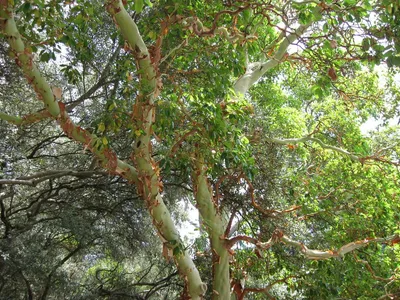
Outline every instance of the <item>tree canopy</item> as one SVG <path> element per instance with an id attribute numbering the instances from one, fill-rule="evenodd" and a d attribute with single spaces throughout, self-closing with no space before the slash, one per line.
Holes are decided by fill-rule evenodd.
<path id="1" fill-rule="evenodd" d="M 396 1 L 353 0 L 267 1 L 252 0 L 208 1 L 152 0 L 118 1 L 0 0 L 0 9 L 0 236 L 0 299 L 394 299 L 400 296 L 400 203 L 399 198 L 400 112 L 400 4 Z M 195 239 L 184 238 L 184 234 L 190 223 L 198 229 Z M 199 214 L 198 220 L 188 208 L 195 207 Z"/>

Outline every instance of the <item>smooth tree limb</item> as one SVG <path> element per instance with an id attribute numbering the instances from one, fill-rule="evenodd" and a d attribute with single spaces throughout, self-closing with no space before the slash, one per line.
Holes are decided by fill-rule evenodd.
<path id="1" fill-rule="evenodd" d="M 269 138 L 264 138 L 268 142 L 273 143 L 281 145 L 290 145 L 308 142 L 312 142 L 318 144 L 324 149 L 333 151 L 341 154 L 348 157 L 352 160 L 363 164 L 369 161 L 375 161 L 393 165 L 398 166 L 400 165 L 400 163 L 386 159 L 380 153 L 391 148 L 387 148 L 377 151 L 375 154 L 366 156 L 360 156 L 346 150 L 342 148 L 330 145 L 325 143 L 319 139 L 309 135 L 303 137 L 299 138 L 289 138 L 285 139 Z"/>
<path id="2" fill-rule="evenodd" d="M 230 256 L 229 249 L 226 245 L 225 238 L 225 228 L 227 227 L 228 223 L 219 210 L 217 205 L 214 201 L 213 196 L 213 192 L 207 178 L 207 170 L 202 156 L 198 154 L 193 157 L 195 167 L 193 171 L 194 193 L 196 202 L 202 221 L 203 225 L 209 236 L 211 246 L 213 269 L 213 291 L 212 295 L 213 299 L 230 299 L 230 285 L 229 262 Z"/>
<path id="3" fill-rule="evenodd" d="M 39 99 L 43 101 L 46 108 L 53 118 L 57 118 L 60 114 L 60 110 L 58 102 L 50 86 L 46 80 L 41 74 L 39 70 L 36 66 L 33 61 L 32 48 L 26 47 L 17 28 L 13 13 L 13 8 L 10 1 L 2 1 L 0 4 L 0 14 L 1 28 L 11 49 L 11 54 L 14 58 L 16 63 L 22 70 L 27 80 L 33 87 Z"/>
<path id="4" fill-rule="evenodd" d="M 27 176 L 22 176 L 15 179 L 0 179 L 0 184 L 17 185 L 22 185 L 35 186 L 41 182 L 48 180 L 53 179 L 59 178 L 67 176 L 71 176 L 79 178 L 89 178 L 95 175 L 100 175 L 104 176 L 109 174 L 107 172 L 95 171 L 84 171 L 62 170 L 53 170 L 51 171 L 47 171 L 41 172 Z"/>
<path id="5" fill-rule="evenodd" d="M 180 272 L 187 284 L 187 291 L 192 299 L 201 299 L 207 289 L 206 284 L 202 282 L 198 271 L 193 261 L 186 250 L 175 225 L 161 195 L 163 184 L 160 178 L 160 170 L 158 165 L 152 157 L 152 137 L 153 131 L 152 126 L 155 119 L 155 101 L 160 93 L 161 85 L 161 79 L 158 70 L 159 56 L 162 40 L 161 34 L 156 43 L 156 47 L 151 54 L 144 42 L 136 24 L 124 7 L 122 1 L 106 1 L 107 8 L 128 44 L 137 63 L 140 75 L 139 92 L 132 110 L 132 120 L 139 134 L 133 144 L 132 160 L 138 171 L 138 180 L 137 185 L 138 191 L 145 200 L 164 247 L 170 250 Z"/>
<path id="6" fill-rule="evenodd" d="M 35 123 L 51 117 L 51 115 L 48 110 L 40 110 L 40 111 L 22 116 L 23 117 L 14 116 L 10 115 L 0 112 L 0 120 L 3 120 L 15 125 L 20 126 L 22 126 Z"/>
<path id="7" fill-rule="evenodd" d="M 254 244 L 258 249 L 263 251 L 270 249 L 274 245 L 281 242 L 299 249 L 302 254 L 308 259 L 313 260 L 322 260 L 332 258 L 340 258 L 353 251 L 367 246 L 372 243 L 387 244 L 392 245 L 400 243 L 400 236 L 397 234 L 382 238 L 366 238 L 362 240 L 348 243 L 336 250 L 324 250 L 310 249 L 305 245 L 302 242 L 296 241 L 286 236 L 282 230 L 276 229 L 269 240 L 266 242 L 261 242 L 254 238 L 242 235 L 235 236 L 227 240 L 228 247 L 233 247 L 237 242 L 242 241 Z"/>
<path id="8" fill-rule="evenodd" d="M 161 184 L 158 179 L 157 171 L 151 158 L 150 148 L 151 128 L 153 116 L 153 106 L 158 86 L 155 69 L 152 65 L 149 53 L 137 29 L 136 25 L 124 8 L 121 1 L 107 1 L 106 4 L 109 11 L 115 19 L 123 34 L 133 49 L 141 69 L 144 73 L 141 78 L 142 88 L 142 94 L 147 101 L 146 105 L 137 105 L 138 110 L 132 115 L 135 117 L 139 116 L 137 112 L 141 112 L 143 119 L 137 120 L 137 124 L 144 127 L 144 133 L 137 142 L 134 153 L 140 156 L 135 163 L 139 170 L 128 163 L 118 159 L 116 153 L 100 138 L 75 124 L 71 119 L 64 104 L 58 101 L 47 82 L 33 62 L 32 51 L 24 45 L 15 22 L 12 5 L 8 1 L 0 3 L 0 16 L 2 23 L 1 29 L 6 37 L 17 64 L 23 71 L 25 76 L 34 89 L 38 98 L 44 102 L 45 107 L 67 135 L 71 139 L 84 144 L 86 149 L 90 150 L 99 160 L 100 164 L 112 174 L 119 175 L 137 185 L 139 192 L 147 201 L 153 221 L 161 236 L 165 246 L 171 249 L 180 272 L 187 282 L 189 295 L 194 299 L 200 299 L 207 289 L 206 285 L 202 282 L 198 272 L 191 258 L 185 249 L 168 210 L 163 201 L 160 192 Z"/>
<path id="9" fill-rule="evenodd" d="M 343 246 L 337 250 L 326 250 L 326 251 L 310 249 L 306 247 L 302 242 L 295 241 L 284 235 L 281 238 L 282 242 L 288 245 L 294 246 L 300 250 L 307 259 L 317 260 L 333 258 L 338 257 L 342 257 L 347 254 L 357 249 L 365 247 L 370 244 L 373 243 L 388 244 L 392 245 L 396 244 L 400 242 L 400 238 L 398 234 L 390 236 L 383 238 L 367 238 L 363 240 L 358 241 L 349 243 Z M 264 246 L 260 243 L 261 248 Z"/>
<path id="10" fill-rule="evenodd" d="M 304 33 L 312 24 L 312 22 L 307 23 L 309 24 L 301 25 L 291 33 L 284 37 L 284 39 L 280 42 L 274 55 L 270 59 L 265 62 L 257 62 L 249 63 L 246 67 L 246 72 L 242 76 L 238 78 L 234 84 L 234 90 L 237 95 L 243 95 L 267 72 L 285 60 L 289 46 L 294 42 L 300 38 Z"/>
<path id="11" fill-rule="evenodd" d="M 304 137 L 298 138 L 290 138 L 284 139 L 270 138 L 266 138 L 264 139 L 268 142 L 273 143 L 281 145 L 295 144 L 302 143 L 309 141 L 319 144 L 323 149 L 331 150 L 339 153 L 349 157 L 350 158 L 355 161 L 359 161 L 360 157 L 344 149 L 334 146 L 329 145 L 320 140 L 309 135 Z"/>
<path id="12" fill-rule="evenodd" d="M 216 113 L 205 116 L 201 114 L 196 115 L 197 110 L 202 114 L 207 108 L 202 102 L 211 99 L 211 106 L 219 101 L 219 91 L 209 95 L 202 93 L 210 99 L 195 99 L 196 94 L 195 81 L 178 79 L 174 84 L 182 84 L 182 90 L 187 86 L 194 84 L 188 93 L 182 92 L 182 98 L 189 97 L 193 93 L 193 98 L 198 102 L 181 104 L 180 110 L 196 128 L 184 128 L 188 122 L 178 123 L 175 118 L 178 114 L 172 116 L 174 134 L 170 135 L 169 129 L 162 126 L 166 118 L 170 122 L 171 114 L 164 114 L 159 122 L 155 123 L 157 103 L 162 87 L 161 73 L 158 66 L 177 53 L 179 49 L 185 46 L 185 51 L 181 58 L 175 60 L 168 65 L 168 69 L 177 68 L 176 72 L 186 72 L 186 69 L 203 63 L 194 56 L 183 57 L 186 53 L 186 45 L 188 54 L 193 43 L 197 52 L 200 48 L 196 43 L 199 37 L 209 38 L 219 35 L 237 48 L 245 45 L 251 39 L 258 39 L 257 34 L 265 34 L 260 30 L 253 37 L 249 26 L 255 25 L 246 20 L 248 26 L 243 32 L 242 28 L 247 24 L 242 24 L 237 20 L 244 16 L 248 8 L 253 8 L 259 4 L 240 2 L 241 7 L 228 1 L 221 6 L 216 8 L 220 10 L 215 16 L 211 29 L 205 27 L 196 16 L 195 5 L 190 17 L 184 17 L 180 15 L 174 15 L 176 8 L 172 13 L 168 12 L 169 7 L 156 7 L 154 16 L 150 8 L 151 4 L 156 6 L 154 1 L 145 1 L 148 6 L 143 12 L 141 21 L 146 20 L 158 22 L 164 11 L 168 14 L 161 22 L 160 34 L 156 35 L 153 30 L 148 34 L 149 38 L 156 37 L 153 45 L 148 47 L 144 41 L 145 39 L 131 14 L 125 9 L 126 1 L 114 0 L 104 0 L 104 6 L 110 15 L 125 41 L 124 50 L 134 58 L 136 65 L 137 76 L 131 84 L 135 85 L 136 98 L 132 107 L 126 116 L 130 117 L 131 127 L 128 128 L 134 133 L 134 140 L 130 148 L 131 153 L 130 160 L 126 161 L 119 159 L 117 154 L 109 145 L 108 136 L 99 137 L 75 124 L 75 117 L 71 112 L 88 97 L 104 86 L 112 63 L 120 52 L 120 48 L 112 49 L 113 53 L 103 70 L 98 76 L 97 83 L 87 90 L 76 100 L 66 104 L 61 103 L 60 88 L 55 89 L 51 87 L 35 65 L 31 48 L 25 45 L 16 25 L 13 14 L 13 1 L 0 1 L 0 28 L 11 49 L 11 53 L 17 64 L 23 71 L 24 75 L 35 91 L 39 100 L 43 101 L 45 109 L 35 113 L 21 117 L 0 113 L 0 119 L 18 126 L 35 123 L 43 119 L 55 120 L 67 137 L 76 142 L 83 144 L 85 148 L 94 154 L 95 163 L 103 167 L 108 172 L 98 172 L 90 168 L 86 171 L 72 171 L 69 166 L 63 171 L 57 170 L 37 173 L 12 179 L 0 179 L 0 184 L 17 185 L 27 185 L 34 186 L 41 182 L 65 176 L 72 176 L 80 178 L 87 178 L 96 174 L 111 174 L 120 176 L 135 186 L 140 197 L 144 200 L 158 234 L 163 245 L 163 253 L 166 258 L 174 260 L 179 273 L 183 277 L 185 284 L 182 299 L 203 299 L 207 289 L 192 258 L 189 254 L 181 238 L 165 202 L 163 191 L 164 184 L 162 179 L 160 166 L 155 157 L 162 156 L 165 145 L 172 148 L 167 157 L 178 160 L 182 150 L 186 146 L 195 148 L 188 151 L 189 155 L 185 154 L 184 158 L 188 160 L 185 170 L 191 169 L 191 175 L 185 173 L 187 181 L 192 181 L 193 190 L 185 185 L 189 184 L 183 179 L 182 184 L 168 183 L 170 175 L 175 176 L 175 170 L 165 176 L 166 184 L 180 186 L 193 193 L 197 208 L 201 216 L 202 226 L 207 233 L 210 243 L 210 250 L 212 257 L 212 271 L 213 288 L 211 292 L 213 299 L 243 299 L 248 292 L 260 292 L 272 299 L 270 292 L 273 285 L 295 277 L 290 275 L 267 286 L 256 288 L 245 288 L 240 286 L 247 276 L 236 277 L 235 272 L 240 270 L 240 264 L 245 262 L 239 254 L 232 265 L 231 260 L 235 250 L 243 250 L 236 244 L 240 241 L 253 244 L 256 252 L 262 258 L 261 252 L 267 250 L 280 243 L 298 249 L 300 253 L 309 260 L 319 260 L 342 257 L 349 253 L 353 253 L 357 250 L 367 246 L 372 243 L 378 243 L 394 245 L 400 242 L 399 234 L 384 238 L 374 238 L 348 243 L 336 250 L 326 250 L 310 249 L 303 243 L 286 236 L 283 230 L 275 230 L 270 240 L 263 242 L 255 237 L 246 235 L 249 231 L 245 227 L 239 226 L 239 222 L 246 217 L 245 213 L 254 213 L 253 207 L 261 212 L 263 218 L 273 218 L 279 224 L 281 215 L 288 214 L 302 207 L 298 205 L 289 205 L 286 200 L 291 202 L 292 198 L 286 199 L 275 198 L 283 207 L 290 206 L 286 209 L 265 209 L 262 205 L 268 206 L 275 201 L 260 203 L 264 198 L 257 198 L 254 194 L 255 189 L 250 179 L 245 175 L 238 175 L 238 179 L 244 179 L 244 186 L 239 188 L 234 192 L 243 196 L 243 187 L 250 192 L 251 204 L 250 210 L 246 211 L 248 206 L 234 203 L 232 211 L 227 210 L 231 205 L 228 192 L 221 195 L 219 190 L 225 178 L 232 175 L 224 175 L 215 184 L 213 176 L 229 173 L 232 169 L 236 174 L 254 174 L 247 171 L 254 165 L 258 163 L 250 160 L 248 156 L 242 157 L 241 148 L 224 142 L 224 135 L 217 139 L 205 143 L 200 146 L 195 142 L 191 145 L 192 141 L 197 139 L 197 132 L 204 133 L 204 139 L 210 130 L 226 130 L 227 134 L 231 135 L 234 128 L 235 136 L 242 136 L 250 124 L 246 124 L 241 128 L 240 118 L 235 115 L 236 109 L 231 112 L 224 110 L 222 105 L 213 107 Z M 263 3 L 258 7 L 262 22 L 256 26 L 263 24 L 281 30 L 281 35 L 268 47 L 261 49 L 259 54 L 255 55 L 251 63 L 246 62 L 246 71 L 233 84 L 233 93 L 226 92 L 226 97 L 234 101 L 240 98 L 244 101 L 248 100 L 247 94 L 252 86 L 256 83 L 269 71 L 287 60 L 289 47 L 302 38 L 307 39 L 304 43 L 316 40 L 313 46 L 318 45 L 318 40 L 322 37 L 315 37 L 313 32 L 311 36 L 304 38 L 306 32 L 311 32 L 310 27 L 314 22 L 318 22 L 323 11 L 333 11 L 338 6 L 340 11 L 342 8 L 335 3 L 330 6 L 321 1 L 309 1 L 280 3 L 283 7 L 274 6 L 272 2 L 267 4 L 265 10 L 261 11 Z M 266 142 L 281 145 L 288 145 L 302 143 L 311 143 L 319 148 L 330 150 L 350 158 L 354 161 L 363 163 L 368 160 L 387 162 L 382 150 L 370 156 L 362 157 L 355 153 L 328 144 L 319 139 L 314 137 L 315 132 L 305 137 L 289 139 L 264 138 Z M 176 46 L 171 40 L 176 37 L 173 33 L 166 37 L 169 30 L 176 30 L 171 24 L 178 25 L 184 30 L 191 30 L 196 36 L 196 41 L 190 41 L 186 35 L 183 42 Z M 7 218 L 4 200 L 6 196 L 0 195 L 0 205 L 1 211 L 0 218 L 5 228 L 5 238 L 14 229 Z M 237 64 L 237 58 L 225 60 L 222 56 L 217 59 L 207 57 L 204 62 L 228 63 Z M 218 156 L 221 152 L 227 150 L 233 153 L 233 160 L 238 163 L 232 168 L 232 163 L 228 163 L 229 159 L 224 160 L 222 155 Z M 269 164 L 265 164 L 261 158 L 258 165 L 255 169 L 265 171 L 261 176 L 269 177 L 268 170 Z M 153 127 L 162 137 L 164 128 L 166 136 L 181 137 L 174 140 L 160 140 L 153 131 Z M 210 144 L 212 152 L 219 161 L 214 168 L 209 159 L 210 149 L 203 149 Z M 271 20 L 265 11 L 270 11 L 284 22 L 285 29 L 281 29 L 279 21 Z M 112 99 L 119 94 L 119 79 L 113 79 L 114 85 Z M 256 237 L 258 231 L 253 228 L 254 224 L 262 226 L 266 220 L 260 219 L 260 224 L 255 221 L 248 224 Z M 164 44 L 173 48 L 163 58 L 161 50 L 165 38 Z M 208 122 L 207 118 L 219 121 L 211 126 L 202 126 L 201 121 Z M 282 181 L 276 180 L 271 191 L 267 191 L 274 197 L 274 189 L 279 188 Z M 258 61 L 262 55 L 261 51 L 265 52 L 266 48 L 269 52 L 267 61 Z M 43 141 L 33 147 L 32 154 L 26 158 L 33 158 Z M 134 1 L 136 13 L 140 13 L 142 9 L 137 8 L 141 1 Z M 300 220 L 310 217 L 316 214 L 314 213 L 295 218 Z M 221 22 L 231 23 L 232 27 L 228 30 L 226 25 L 219 26 Z M 331 33 L 328 27 L 325 39 L 332 39 Z M 329 198 L 330 193 L 316 198 L 320 200 Z M 33 226 L 37 222 L 31 217 L 28 225 Z M 171 99 L 171 108 L 174 104 L 174 99 L 166 94 L 166 99 Z M 313 28 L 319 33 L 321 22 Z M 339 17 L 339 23 L 346 22 L 346 18 Z M 340 24 L 334 28 L 335 34 L 340 30 Z M 253 181 L 261 186 L 264 182 L 258 182 L 259 177 Z M 210 70 L 216 71 L 216 67 L 210 63 Z M 333 208 L 333 210 L 341 210 L 344 205 Z M 100 290 L 106 292 L 112 292 L 101 286 Z M 235 7 L 236 10 L 225 10 L 226 7 Z M 363 264 L 368 268 L 368 262 L 358 260 Z M 226 73 L 217 74 L 222 76 L 227 75 L 229 71 L 223 71 Z M 337 45 L 330 43 L 331 47 L 335 49 Z M 51 272 L 47 283 L 51 283 Z M 324 186 L 321 193 L 327 193 Z M 325 213 L 328 210 L 322 210 L 317 213 Z M 216 87 L 226 88 L 226 84 Z M 121 97 L 126 97 L 124 89 Z M 95 112 L 89 117 L 97 117 Z M 110 139 L 120 137 L 110 135 Z M 223 203 L 219 204 L 219 198 L 223 199 Z M 333 13 L 329 18 L 336 19 Z M 223 129 L 217 129 L 219 123 Z M 313 69 L 305 72 L 314 73 Z M 34 217 L 40 210 L 36 209 Z M 159 111 L 164 112 L 161 105 Z M 153 153 L 152 146 L 157 149 Z M 295 7 L 303 4 L 305 7 Z M 188 71 L 194 74 L 196 70 Z M 307 86 L 301 88 L 307 91 Z M 249 277 L 251 282 L 255 277 Z M 151 296 L 151 290 L 146 295 Z M 304 15 L 308 21 L 304 22 Z M 129 59 L 124 62 L 130 64 Z M 167 145 L 170 141 L 174 145 Z M 5 164 L 8 169 L 7 158 Z M 219 18 L 224 15 L 228 18 Z M 270 135 L 274 136 L 273 129 Z M 275 228 L 280 226 L 274 223 Z M 371 41 L 367 40 L 369 47 Z M 182 13 L 187 13 L 184 8 Z M 326 26 L 331 26 L 328 21 Z M 131 74 L 128 81 L 132 80 Z M 276 36 L 270 32 L 270 36 Z M 163 84 L 169 84 L 168 80 Z M 255 122 L 259 121 L 255 116 Z M 211 41 L 213 47 L 215 42 Z M 102 94 L 100 99 L 104 100 Z M 284 224 L 283 227 L 291 225 Z M 120 151 L 125 152 L 126 148 Z M 235 70 L 235 75 L 239 71 Z M 227 111 L 227 116 L 223 115 Z M 316 179 L 315 184 L 319 184 Z M 279 153 L 275 156 L 280 157 Z M 391 187 L 387 189 L 395 189 Z M 232 293 L 236 294 L 236 298 Z"/>

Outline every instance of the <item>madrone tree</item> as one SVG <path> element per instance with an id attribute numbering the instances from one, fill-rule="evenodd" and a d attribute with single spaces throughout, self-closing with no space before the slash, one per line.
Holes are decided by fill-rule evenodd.
<path id="1" fill-rule="evenodd" d="M 392 298 L 399 294 L 399 206 L 398 196 L 399 136 L 398 127 L 390 126 L 399 116 L 397 67 L 400 63 L 398 2 L 394 1 L 145 1 L 22 1 L 0 0 L 0 24 L 3 50 L 7 48 L 9 57 L 4 59 L 0 120 L 4 139 L 9 139 L 2 157 L 1 232 L 3 241 L 11 241 L 14 236 L 31 229 L 41 219 L 57 213 L 52 223 L 43 232 L 52 232 L 66 218 L 89 208 L 78 201 L 73 214 L 64 205 L 62 211 L 43 209 L 53 201 L 51 194 L 22 209 L 27 215 L 17 218 L 15 214 L 21 211 L 13 201 L 16 191 L 22 202 L 29 201 L 29 187 L 43 189 L 43 184 L 53 184 L 66 177 L 97 182 L 107 176 L 121 182 L 114 186 L 125 190 L 126 184 L 134 186 L 132 202 L 137 194 L 144 202 L 167 260 L 174 262 L 184 284 L 180 291 L 182 299 L 241 299 L 290 298 L 325 299 L 334 297 L 355 299 Z M 81 249 L 93 249 L 102 233 L 69 230 L 65 234 L 72 250 L 47 273 L 45 289 L 36 293 L 21 264 L 16 270 L 26 284 L 29 298 L 46 298 L 63 265 Z M 172 201 L 178 202 L 190 198 L 199 210 L 202 236 L 191 247 L 183 242 L 176 225 L 178 218 L 171 215 Z M 70 163 L 68 170 L 55 170 L 55 159 L 45 163 L 34 160 L 39 152 L 44 156 L 59 156 L 70 143 L 93 155 L 90 164 L 80 158 Z M 103 221 L 98 228 L 111 242 L 125 214 L 112 221 Z M 381 123 L 380 131 L 366 135 L 359 127 L 373 117 Z M 97 214 L 107 203 L 107 197 L 90 197 L 83 196 Z M 2 247 L 0 263 L 4 266 L 18 258 L 19 252 Z M 10 137 L 19 133 L 24 132 L 23 140 L 33 144 L 28 152 Z M 86 219 L 95 218 L 81 227 L 90 228 L 100 216 L 92 212 Z M 144 217 L 131 207 L 131 220 Z M 101 284 L 102 297 L 113 296 Z M 24 79 L 31 87 L 30 93 L 19 81 Z M 19 159 L 10 159 L 12 151 L 20 153 Z M 58 199 L 80 200 L 57 194 Z M 113 206 L 104 210 L 114 212 Z"/>

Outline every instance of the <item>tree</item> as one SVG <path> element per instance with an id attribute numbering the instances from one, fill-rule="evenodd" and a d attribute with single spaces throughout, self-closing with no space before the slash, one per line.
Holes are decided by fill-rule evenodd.
<path id="1" fill-rule="evenodd" d="M 28 297 L 46 298 L 51 285 L 62 287 L 54 278 L 67 270 L 65 263 L 83 249 L 97 248 L 99 238 L 105 245 L 102 252 L 117 256 L 113 241 L 124 241 L 116 236 L 131 226 L 132 218 L 145 218 L 136 208 L 133 199 L 137 196 L 143 200 L 162 245 L 164 258 L 173 259 L 184 284 L 181 295 L 183 299 L 223 299 L 266 296 L 318 298 L 336 297 L 359 298 L 394 297 L 398 294 L 399 220 L 398 188 L 399 144 L 398 128 L 389 126 L 390 120 L 398 117 L 398 91 L 395 83 L 399 62 L 399 5 L 390 1 L 227 1 L 215 3 L 200 1 L 4 1 L 0 2 L 0 18 L 3 41 L 20 70 L 10 65 L 3 72 L 0 119 L 9 123 L 5 132 L 2 185 L 7 189 L 1 194 L 2 264 L 15 271 L 8 281 L 19 276 L 26 284 Z M 18 245 L 11 251 L 10 245 L 25 244 L 38 233 L 37 224 L 43 225 L 43 234 L 53 234 L 49 241 L 59 260 L 44 269 L 44 279 L 30 275 L 33 281 L 44 282 L 44 289 L 35 292 L 19 257 Z M 185 196 L 193 199 L 201 217 L 202 231 L 208 238 L 199 237 L 193 249 L 189 249 L 180 236 L 171 211 Z M 100 296 L 124 297 L 117 284 L 103 276 L 102 266 L 91 272 L 99 282 Z M 386 129 L 369 136 L 360 133 L 360 125 L 372 117 L 382 121 Z M 107 256 L 103 262 L 112 278 L 128 276 L 118 262 Z M 104 194 L 90 197 L 84 192 L 77 198 L 79 188 L 98 191 L 104 180 L 110 180 Z M 171 270 L 162 280 L 153 276 L 154 286 L 161 286 L 176 274 Z M 374 67 L 385 62 L 387 74 L 379 79 Z M 72 198 L 58 193 L 61 189 L 74 190 Z M 22 74 L 35 93 L 18 81 Z M 68 220 L 84 220 L 86 224 L 64 224 Z M 66 162 L 55 163 L 60 154 L 69 157 Z M 27 145 L 20 145 L 14 140 L 19 134 Z M 40 108 L 33 98 L 43 101 L 44 108 Z M 117 216 L 126 220 L 121 223 L 112 219 Z M 37 252 L 45 254 L 45 247 L 38 247 Z M 16 94 L 29 100 L 21 103 Z M 212 265 L 212 278 L 206 277 Z M 87 162 L 88 151 L 94 158 Z M 37 186 L 33 192 L 25 186 Z M 15 125 L 21 132 L 11 132 Z M 11 59 L 3 56 L 4 64 Z"/>

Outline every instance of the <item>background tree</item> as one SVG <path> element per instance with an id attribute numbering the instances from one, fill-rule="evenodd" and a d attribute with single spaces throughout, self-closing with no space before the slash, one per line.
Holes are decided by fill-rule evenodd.
<path id="1" fill-rule="evenodd" d="M 177 1 L 0 1 L 1 61 L 6 66 L 1 72 L 0 91 L 2 139 L 0 212 L 1 226 L 0 294 L 32 299 L 49 297 L 94 298 L 172 299 L 180 296 L 184 299 L 235 299 L 294 298 L 318 299 L 334 297 L 367 299 L 398 296 L 399 220 L 398 187 L 399 145 L 398 127 L 391 126 L 398 117 L 398 4 L 391 1 L 229 1 L 213 3 Z M 191 246 L 181 238 L 177 226 L 184 218 L 179 208 L 182 201 L 195 203 L 200 215 L 202 233 Z M 373 117 L 382 123 L 380 131 L 365 135 L 359 127 Z M 161 241 L 162 251 L 153 237 L 156 231 Z M 168 263 L 173 260 L 177 269 Z"/>

